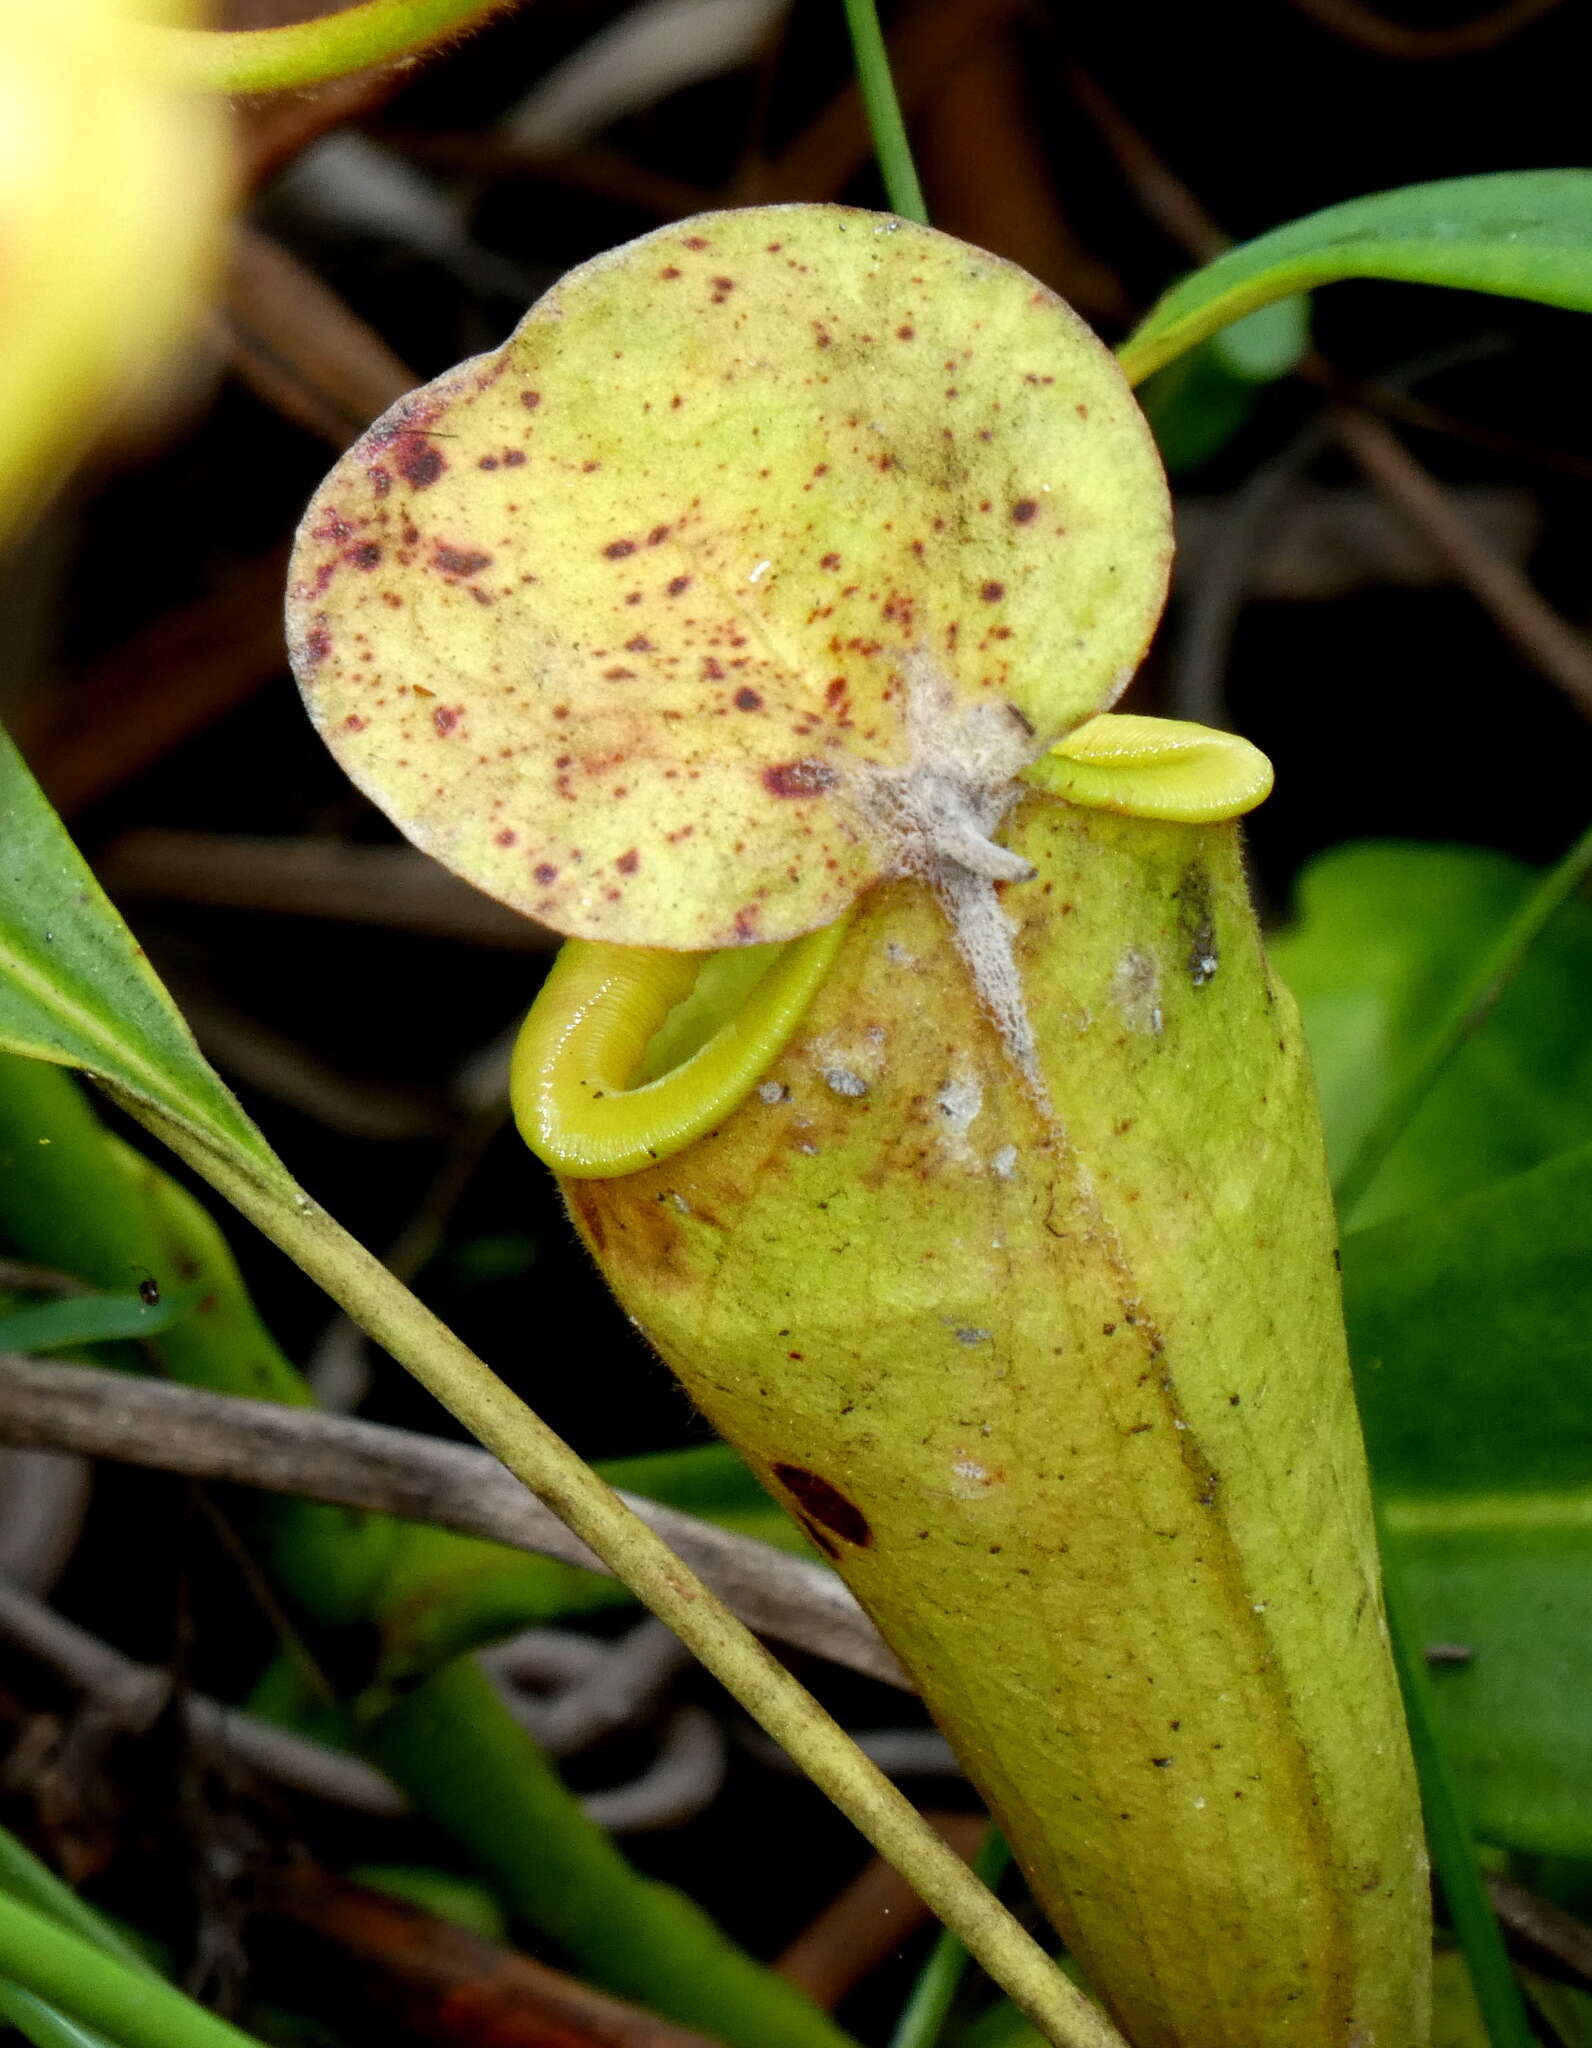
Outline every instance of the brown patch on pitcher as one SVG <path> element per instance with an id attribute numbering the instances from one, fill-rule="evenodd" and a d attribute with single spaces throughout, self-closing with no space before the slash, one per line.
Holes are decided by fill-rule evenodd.
<path id="1" fill-rule="evenodd" d="M 804 1523 L 817 1523 L 849 1543 L 866 1548 L 874 1541 L 872 1528 L 863 1512 L 836 1487 L 820 1475 L 800 1466 L 781 1463 L 772 1466 L 772 1476 L 799 1503 Z"/>

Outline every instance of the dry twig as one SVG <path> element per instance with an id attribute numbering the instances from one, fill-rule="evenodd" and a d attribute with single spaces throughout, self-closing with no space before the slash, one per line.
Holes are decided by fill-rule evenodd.
<path id="1" fill-rule="evenodd" d="M 460 1926 L 301 1862 L 265 1883 L 260 1909 L 269 1918 L 288 1923 L 313 1947 L 316 1977 L 334 1971 L 334 1984 L 358 1997 L 361 2015 L 375 2011 L 400 2028 L 405 2038 L 446 2044 L 446 2048 L 716 2048 L 707 2038 L 612 1997 Z"/>
<path id="2" fill-rule="evenodd" d="M 96 862 L 103 885 L 120 902 L 141 898 L 360 924 L 505 950 L 547 952 L 557 943 L 554 935 L 536 922 L 493 901 L 420 852 L 401 846 L 361 846 L 325 837 L 262 838 L 151 827 L 127 832 L 105 849 Z"/>
<path id="3" fill-rule="evenodd" d="M 232 368 L 245 383 L 278 412 L 341 451 L 419 380 L 374 331 L 307 265 L 276 241 L 244 224 L 234 229 L 221 309 Z"/>
<path id="4" fill-rule="evenodd" d="M 1493 1907 L 1511 1940 L 1511 1946 L 1524 1951 L 1527 1958 L 1592 1990 L 1592 1926 L 1507 1878 L 1494 1876 L 1488 1878 L 1488 1890 Z"/>
<path id="5" fill-rule="evenodd" d="M 601 1572 L 605 1567 L 488 1452 L 383 1425 L 145 1380 L 102 1370 L 3 1355 L 0 1359 L 0 1441 L 46 1449 L 60 1449 L 392 1514 L 449 1528 Z M 750 1628 L 908 1691 L 909 1682 L 846 1587 L 823 1567 L 637 1496 L 624 1495 L 629 1506 L 688 1562 Z"/>
<path id="6" fill-rule="evenodd" d="M 1493 10 L 1447 26 L 1417 27 L 1390 19 L 1357 0 L 1289 0 L 1291 4 L 1322 27 L 1367 51 L 1400 61 L 1424 62 L 1479 54 L 1496 47 L 1554 10 L 1562 0 L 1510 0 Z"/>
<path id="7" fill-rule="evenodd" d="M 333 1750 L 197 1694 L 184 1694 L 178 1703 L 194 1738 L 294 1791 L 377 1816 L 392 1817 L 407 1810 L 408 1800 L 381 1772 L 357 1758 Z M 0 1635 L 88 1696 L 97 1709 L 134 1734 L 151 1727 L 173 1695 L 171 1674 L 137 1663 L 6 1581 L 0 1580 Z"/>
<path id="8" fill-rule="evenodd" d="M 777 1959 L 774 1968 L 824 2008 L 832 2009 L 856 1984 L 893 1955 L 930 1917 L 928 1910 L 897 1872 L 877 1856 L 827 1905 Z M 922 1817 L 970 1863 L 989 1824 L 980 1814 L 929 1811 Z"/>

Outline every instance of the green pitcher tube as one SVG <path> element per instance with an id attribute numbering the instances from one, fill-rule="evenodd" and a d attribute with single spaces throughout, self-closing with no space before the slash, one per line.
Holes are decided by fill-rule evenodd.
<path id="1" fill-rule="evenodd" d="M 1269 971 L 1246 890 L 1236 827 L 1112 815 L 1037 792 L 1024 797 L 1002 838 L 1037 871 L 1001 892 L 1037 1046 L 1038 1076 L 1023 1075 L 973 987 L 934 895 L 908 879 L 866 896 L 785 1051 L 719 1126 L 652 1167 L 562 1183 L 573 1219 L 608 1280 L 703 1411 L 796 1513 L 883 1630 L 1008 1837 L 1040 1901 L 1137 2048 L 1413 2048 L 1427 2038 L 1429 1913 L 1416 1792 L 1383 1622 L 1365 1466 L 1346 1359 L 1319 1120 L 1293 1002 Z"/>

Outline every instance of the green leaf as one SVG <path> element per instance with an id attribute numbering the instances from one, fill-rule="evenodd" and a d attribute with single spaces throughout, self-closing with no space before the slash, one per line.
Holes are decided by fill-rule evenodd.
<path id="1" fill-rule="evenodd" d="M 1238 377 L 1218 358 L 1214 341 L 1204 342 L 1147 378 L 1137 392 L 1166 467 L 1174 477 L 1189 473 L 1216 454 L 1246 426 L 1256 409 L 1259 387 L 1251 380 Z"/>
<path id="2" fill-rule="evenodd" d="M 0 731 L 0 816 L 5 822 L 0 858 L 0 1049 L 83 1070 L 162 1113 L 255 1180 L 280 1190 L 292 1185 L 262 1138 L 203 1057 L 179 1013 L 7 737 Z"/>
<path id="3" fill-rule="evenodd" d="M 1215 334 L 1147 378 L 1139 389 L 1140 404 L 1149 420 L 1166 467 L 1176 476 L 1194 469 L 1214 455 L 1244 427 L 1254 413 L 1261 388 L 1290 373 L 1310 344 L 1308 297 L 1293 296 L 1261 308 Z"/>
<path id="4" fill-rule="evenodd" d="M 1300 219 L 1224 254 L 1169 290 L 1119 352 L 1125 372 L 1136 383 L 1245 314 L 1296 293 L 1345 278 L 1376 278 L 1441 285 L 1516 297 L 1583 311 L 1592 310 L 1592 170 L 1505 172 L 1436 182 L 1366 196 Z"/>
<path id="5" fill-rule="evenodd" d="M 88 1294 L 32 1304 L 0 1316 L 0 1351 L 33 1353 L 92 1343 L 151 1337 L 166 1330 L 192 1307 L 195 1296 L 190 1292 L 148 1304 L 135 1293 L 103 1295 Z"/>
<path id="6" fill-rule="evenodd" d="M 1310 301 L 1302 294 L 1272 302 L 1229 324 L 1211 337 L 1210 346 L 1218 361 L 1236 378 L 1253 385 L 1261 385 L 1285 376 L 1295 368 L 1310 345 Z"/>
<path id="7" fill-rule="evenodd" d="M 1445 1738 L 1483 1836 L 1514 1848 L 1592 1856 L 1592 1728 L 1584 1707 L 1592 1692 L 1592 1411 L 1587 1330 L 1592 1329 L 1592 1262 L 1587 1253 L 1587 1217 L 1592 1214 L 1592 1143 L 1519 1176 L 1351 1235 L 1343 1247 L 1346 1304 L 1369 1448 L 1389 1533 L 1423 1640 L 1470 1653 L 1432 1668 L 1432 1687 Z"/>
<path id="8" fill-rule="evenodd" d="M 1420 1057 L 1457 984 L 1506 924 L 1535 882 L 1534 871 L 1500 854 L 1469 848 L 1366 842 L 1335 849 L 1309 865 L 1299 884 L 1296 923 L 1271 942 L 1272 958 L 1299 1000 L 1316 1069 L 1332 1166 L 1339 1173 Z M 1559 910 L 1482 1026 L 1456 1054 L 1371 1183 L 1353 1221 L 1364 1225 L 1489 1185 L 1592 1138 L 1592 1041 L 1584 1027 L 1585 991 L 1592 986 L 1592 906 L 1574 900 Z"/>

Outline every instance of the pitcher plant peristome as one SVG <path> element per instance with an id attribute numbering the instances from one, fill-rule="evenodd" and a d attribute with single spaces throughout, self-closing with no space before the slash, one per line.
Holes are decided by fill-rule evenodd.
<path id="1" fill-rule="evenodd" d="M 1229 735 L 1101 714 L 1129 677 L 1160 610 L 1168 556 L 1166 492 L 1146 429 L 1109 355 L 1024 273 L 925 229 L 838 208 L 797 206 L 704 217 L 648 236 L 566 278 L 496 355 L 461 366 L 390 414 L 332 473 L 303 524 L 289 615 L 297 670 L 322 733 L 406 832 L 479 885 L 578 937 L 553 973 L 516 1056 L 515 1105 L 611 1283 L 706 1413 L 792 1507 L 877 1619 L 1000 1820 L 1039 1897 L 1137 2048 L 1420 2048 L 1426 2034 L 1427 1926 L 1418 1809 L 1381 1617 L 1372 1527 L 1343 1343 L 1318 1123 L 1292 1005 L 1265 968 L 1231 821 L 1270 787 L 1265 762 Z"/>

